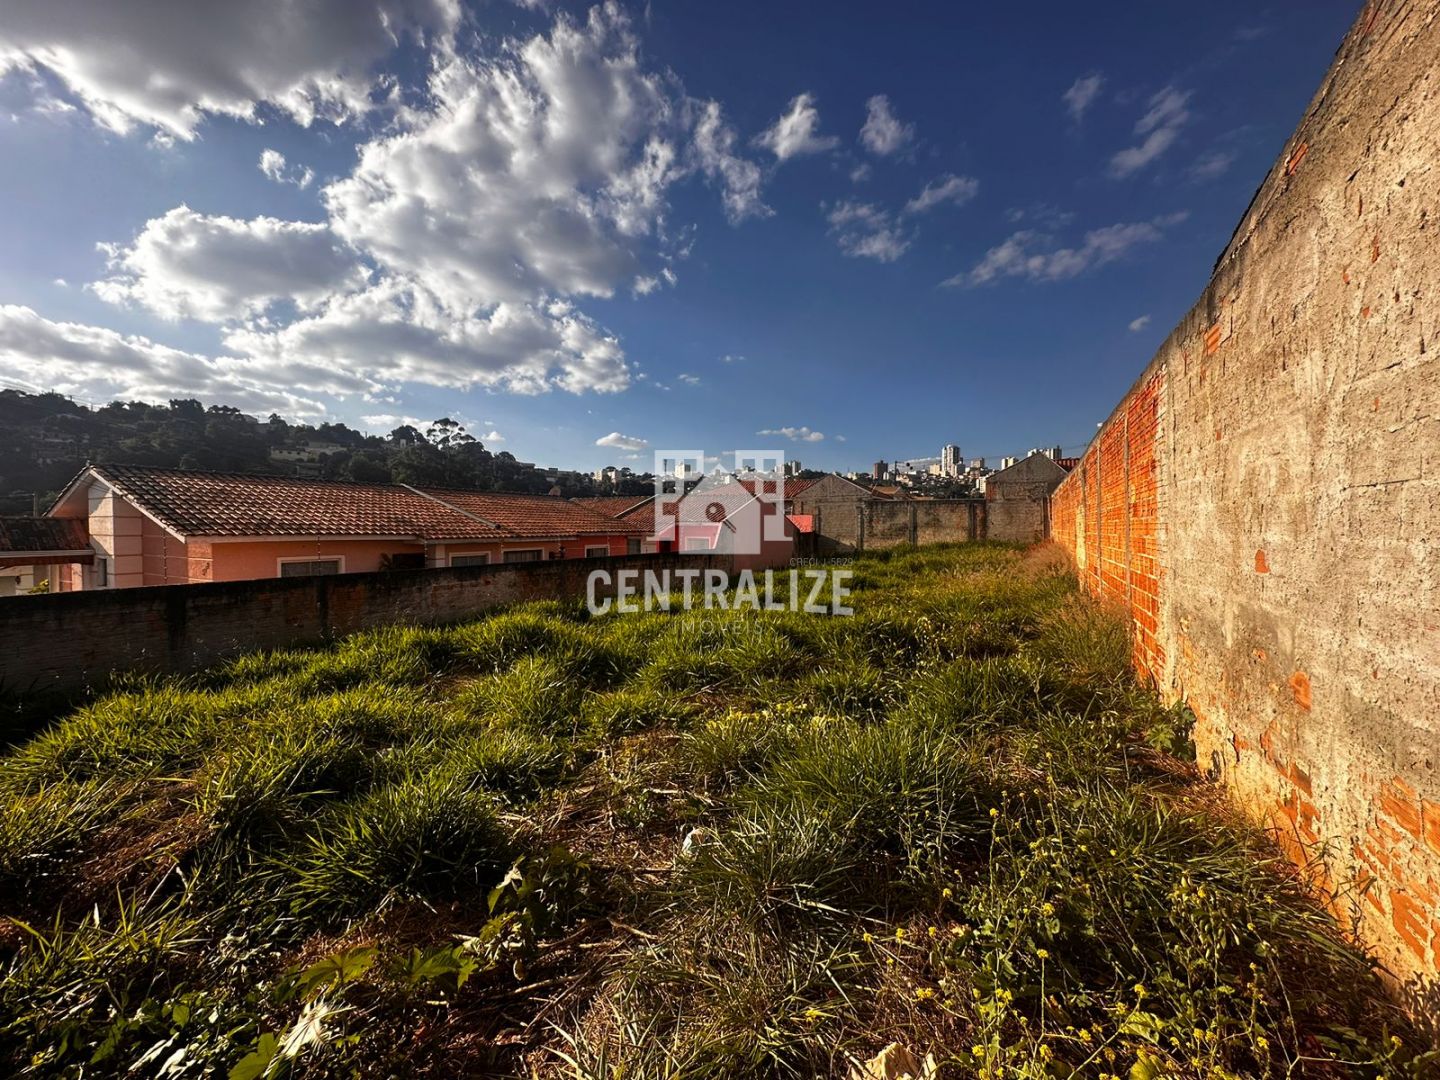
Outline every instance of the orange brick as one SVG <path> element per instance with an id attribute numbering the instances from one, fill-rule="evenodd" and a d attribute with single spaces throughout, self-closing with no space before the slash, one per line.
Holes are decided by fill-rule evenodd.
<path id="1" fill-rule="evenodd" d="M 1205 354 L 1209 355 L 1217 352 L 1221 342 L 1221 336 L 1222 330 L 1219 322 L 1217 322 L 1206 331 L 1204 339 L 1204 346 Z"/>
<path id="2" fill-rule="evenodd" d="M 1307 711 L 1311 709 L 1312 703 L 1312 690 L 1310 678 L 1306 672 L 1297 670 L 1287 682 L 1298 705 Z"/>
<path id="3" fill-rule="evenodd" d="M 1302 141 L 1299 146 L 1289 158 L 1286 165 L 1286 175 L 1293 175 L 1308 152 L 1309 147 L 1307 142 Z"/>
<path id="4" fill-rule="evenodd" d="M 1425 799 L 1422 803 L 1422 821 L 1424 838 L 1427 845 L 1435 854 L 1440 855 L 1440 804 Z"/>
<path id="5" fill-rule="evenodd" d="M 1413 897 L 1402 891 L 1391 889 L 1389 895 L 1392 913 L 1392 923 L 1407 947 L 1417 958 L 1424 960 L 1428 951 L 1425 940 L 1429 936 L 1425 918 L 1426 913 Z"/>
<path id="6" fill-rule="evenodd" d="M 1382 792 L 1379 800 L 1381 809 L 1396 825 L 1417 839 L 1422 836 L 1420 811 L 1414 803 L 1404 798 L 1400 790 L 1393 786 Z M 1386 823 L 1381 821 L 1382 828 Z"/>

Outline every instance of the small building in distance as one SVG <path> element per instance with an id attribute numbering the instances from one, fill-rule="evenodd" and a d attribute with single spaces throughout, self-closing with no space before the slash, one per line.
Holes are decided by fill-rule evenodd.
<path id="1" fill-rule="evenodd" d="M 1046 453 L 1033 452 L 1028 456 L 988 476 L 985 484 L 987 535 L 990 539 L 1032 543 L 1048 536 L 1049 497 L 1068 473 L 1067 469 Z"/>

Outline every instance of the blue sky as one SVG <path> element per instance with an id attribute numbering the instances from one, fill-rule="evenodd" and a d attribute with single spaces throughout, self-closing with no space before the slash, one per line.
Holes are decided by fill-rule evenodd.
<path id="1" fill-rule="evenodd" d="M 183 396 L 386 431 L 400 419 L 458 415 L 494 448 L 557 466 L 648 465 L 653 450 L 782 447 L 811 466 L 846 469 L 959 444 L 968 457 L 1083 444 L 1198 293 L 1240 214 L 1304 110 L 1356 10 L 1354 4 L 930 5 L 928 10 L 849 4 L 454 5 L 453 0 L 319 0 L 285 7 L 261 0 L 215 5 L 12 0 L 0 25 L 0 385 L 61 390 L 88 401 Z"/>

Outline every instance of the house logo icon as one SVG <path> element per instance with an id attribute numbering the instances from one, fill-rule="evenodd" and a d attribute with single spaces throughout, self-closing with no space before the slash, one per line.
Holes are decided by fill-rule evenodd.
<path id="1" fill-rule="evenodd" d="M 785 541 L 784 492 L 784 454 L 778 451 L 733 451 L 728 462 L 694 451 L 657 451 L 655 455 L 653 511 L 654 533 L 651 539 L 661 551 L 708 551 L 739 555 L 760 555 L 766 542 Z"/>

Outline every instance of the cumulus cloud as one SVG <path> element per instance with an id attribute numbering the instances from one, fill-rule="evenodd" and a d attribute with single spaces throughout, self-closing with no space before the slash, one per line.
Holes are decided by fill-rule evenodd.
<path id="1" fill-rule="evenodd" d="M 675 266 L 689 251 L 695 229 L 669 222 L 671 189 L 689 177 L 717 186 L 731 222 L 770 214 L 761 197 L 761 169 L 743 156 L 718 104 L 688 98 L 675 75 L 643 66 L 629 20 L 618 4 L 607 2 L 578 20 L 562 13 L 541 33 L 496 42 L 479 56 L 436 45 L 420 87 L 389 87 L 390 121 L 358 145 L 355 166 L 319 192 L 326 218 L 319 223 L 206 215 L 183 205 L 147 222 L 130 241 L 105 245 L 109 271 L 89 288 L 111 302 L 138 305 L 169 319 L 199 319 L 219 325 L 234 377 L 295 392 L 383 397 L 407 381 L 454 388 L 487 387 L 522 393 L 623 391 L 633 377 L 619 340 L 574 305 L 578 299 L 644 293 L 677 281 Z M 205 112 L 224 112 L 208 97 L 188 114 L 177 104 L 159 134 L 188 137 Z M 277 151 L 266 150 L 258 165 L 271 179 L 303 185 L 312 179 Z M 397 40 L 419 21 L 395 1 Z M 341 19 L 328 31 L 343 38 L 352 23 Z M 9 49 L 4 63 L 34 63 Z"/>
<path id="2" fill-rule="evenodd" d="M 1129 332 L 1139 332 L 1145 329 L 1151 321 L 1151 315 L 1146 314 L 1136 318 L 1129 322 L 1128 326 Z"/>
<path id="3" fill-rule="evenodd" d="M 947 174 L 927 184 L 920 194 L 906 203 L 905 211 L 912 214 L 924 212 L 944 203 L 952 203 L 959 206 L 969 201 L 978 193 L 979 183 L 975 178 Z"/>
<path id="4" fill-rule="evenodd" d="M 1078 123 L 1098 97 L 1103 87 L 1104 77 L 1100 72 L 1094 72 L 1077 78 L 1062 96 L 1062 100 L 1073 119 Z"/>
<path id="5" fill-rule="evenodd" d="M 1000 244 L 990 249 L 974 268 L 945 280 L 942 285 L 954 287 L 983 285 L 1002 278 L 1019 277 L 1034 281 L 1059 281 L 1073 278 L 1122 258 L 1138 247 L 1159 241 L 1167 227 L 1183 220 L 1186 214 L 1180 213 L 1143 222 L 1115 224 L 1087 232 L 1080 244 L 1068 247 L 1055 247 L 1046 235 L 1032 230 L 1024 230 L 1014 233 Z"/>
<path id="6" fill-rule="evenodd" d="M 596 439 L 595 445 L 600 446 L 631 451 L 636 451 L 647 449 L 650 444 L 646 439 L 626 435 L 616 431 Z"/>
<path id="7" fill-rule="evenodd" d="M 852 257 L 868 257 L 883 262 L 894 262 L 909 248 L 911 238 L 896 222 L 890 212 L 872 204 L 847 200 L 834 206 L 826 217 L 843 253 Z"/>
<path id="8" fill-rule="evenodd" d="M 824 440 L 825 436 L 822 432 L 811 429 L 807 426 L 788 426 L 772 429 L 765 429 L 755 432 L 760 436 L 783 437 L 796 442 L 816 442 Z"/>
<path id="9" fill-rule="evenodd" d="M 258 163 L 261 172 L 268 178 L 277 183 L 290 184 L 302 189 L 307 188 L 314 178 L 314 172 L 307 167 L 288 165 L 285 156 L 278 151 L 268 148 L 263 150 Z"/>
<path id="10" fill-rule="evenodd" d="M 57 322 L 44 318 L 28 307 L 0 304 L 0 365 L 11 378 L 39 390 L 50 390 L 86 397 L 112 397 L 157 401 L 176 396 L 191 396 L 260 413 L 275 411 L 298 417 L 322 416 L 326 410 L 318 401 L 284 390 L 265 373 L 252 372 L 241 358 L 214 358 L 165 346 L 141 336 L 124 335 L 109 329 L 71 322 Z"/>
<path id="11" fill-rule="evenodd" d="M 871 153 L 881 156 L 891 155 L 902 149 L 913 140 L 914 125 L 902 123 L 894 114 L 887 95 L 874 95 L 867 101 L 867 118 L 860 132 L 860 141 Z"/>
<path id="12" fill-rule="evenodd" d="M 10 68 L 47 71 L 106 128 L 124 134 L 139 124 L 156 128 L 173 138 L 191 139 L 206 114 L 255 119 L 259 105 L 268 105 L 306 126 L 319 118 L 343 120 L 369 110 L 377 87 L 375 65 L 403 39 L 450 35 L 458 23 L 461 8 L 451 0 L 318 0 L 286 5 L 281 18 L 271 0 L 228 0 L 223 4 L 204 4 L 186 0 L 149 0 L 145 3 L 94 3 L 87 0 L 7 0 L 0 26 L 0 74 Z"/>
<path id="13" fill-rule="evenodd" d="M 101 245 L 108 255 L 110 276 L 90 286 L 97 294 L 114 303 L 137 303 L 169 319 L 186 318 L 222 322 L 261 312 L 278 300 L 291 299 L 304 310 L 339 290 L 363 284 L 365 274 L 356 257 L 327 225 L 286 221 L 265 217 L 248 220 L 202 215 L 183 205 L 147 222 L 132 243 Z"/>
<path id="14" fill-rule="evenodd" d="M 335 393 L 346 392 L 335 381 L 335 371 L 375 383 L 369 390 L 406 382 L 461 388 L 484 386 L 530 395 L 552 390 L 611 392 L 628 386 L 630 374 L 620 343 L 592 320 L 561 301 L 542 305 L 505 302 L 481 313 L 458 316 L 424 290 L 398 280 L 386 280 L 365 291 L 334 297 L 315 313 L 277 329 L 259 326 L 238 327 L 225 335 L 226 346 L 265 365 L 295 371 L 295 385 Z"/>
<path id="15" fill-rule="evenodd" d="M 838 137 L 818 135 L 820 119 L 814 96 L 803 92 L 792 100 L 787 110 L 773 125 L 754 140 L 756 145 L 770 150 L 780 162 L 792 157 L 823 152 L 833 149 L 839 142 Z"/>
<path id="16" fill-rule="evenodd" d="M 1180 91 L 1173 87 L 1165 87 L 1149 99 L 1147 110 L 1137 122 L 1133 132 L 1141 141 L 1114 154 L 1110 162 L 1110 173 L 1117 178 L 1126 177 L 1150 165 L 1174 144 L 1191 116 L 1188 107 L 1190 93 Z"/>

